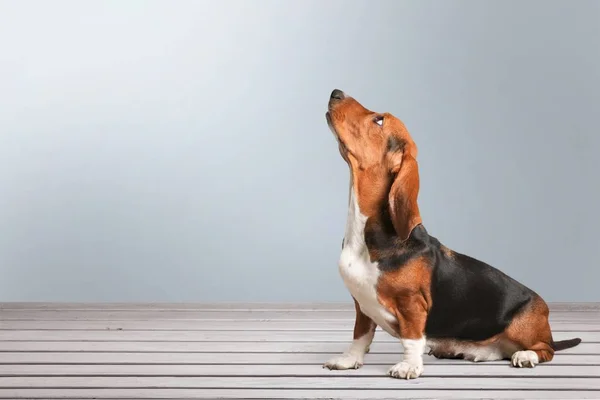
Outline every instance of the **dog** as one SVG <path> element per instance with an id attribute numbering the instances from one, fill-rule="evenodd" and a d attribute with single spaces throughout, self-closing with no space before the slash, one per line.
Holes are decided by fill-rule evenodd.
<path id="1" fill-rule="evenodd" d="M 356 313 L 352 343 L 344 353 L 327 361 L 323 367 L 334 369 L 360 368 L 371 343 L 377 326 L 399 339 L 404 349 L 403 359 L 389 369 L 388 376 L 403 379 L 416 379 L 423 373 L 423 356 L 426 346 L 430 348 L 429 354 L 439 358 L 465 359 L 473 362 L 509 359 L 513 367 L 533 367 L 537 364 L 551 361 L 556 351 L 574 347 L 582 341 L 578 338 L 554 342 L 548 320 L 549 307 L 537 293 L 486 263 L 448 248 L 428 233 L 422 222 L 418 206 L 419 176 L 416 145 L 403 122 L 391 114 L 371 111 L 340 90 L 334 89 L 330 95 L 326 120 L 338 143 L 339 152 L 350 169 L 350 192 L 346 226 L 339 263 L 339 272 L 354 301 Z"/>

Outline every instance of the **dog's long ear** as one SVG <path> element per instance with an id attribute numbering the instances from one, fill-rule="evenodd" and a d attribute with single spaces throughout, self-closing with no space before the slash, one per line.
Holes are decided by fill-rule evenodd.
<path id="1" fill-rule="evenodd" d="M 416 226 L 422 223 L 417 200 L 419 191 L 419 178 L 418 165 L 415 157 L 416 153 L 416 147 L 413 152 L 411 146 L 401 146 L 395 149 L 392 142 L 388 147 L 390 153 L 387 158 L 391 164 L 391 171 L 394 177 L 394 180 L 390 190 L 388 199 L 391 219 L 396 232 L 400 239 L 404 241 L 408 239 L 411 233 Z"/>

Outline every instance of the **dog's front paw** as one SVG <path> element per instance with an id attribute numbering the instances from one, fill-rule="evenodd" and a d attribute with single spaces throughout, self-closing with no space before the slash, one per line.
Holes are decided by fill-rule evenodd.
<path id="1" fill-rule="evenodd" d="M 539 359 L 538 354 L 531 350 L 526 350 L 524 351 L 518 351 L 513 354 L 511 360 L 511 364 L 515 367 L 523 368 L 524 367 L 528 367 L 532 368 L 539 363 Z"/>
<path id="2" fill-rule="evenodd" d="M 411 362 L 403 361 L 391 367 L 388 371 L 388 375 L 395 378 L 404 379 L 414 379 L 418 377 L 422 374 L 423 370 L 423 363 L 417 361 Z"/>
<path id="3" fill-rule="evenodd" d="M 349 354 L 344 354 L 340 356 L 334 357 L 326 362 L 322 367 L 332 370 L 359 369 L 363 364 L 363 360 L 356 356 Z"/>

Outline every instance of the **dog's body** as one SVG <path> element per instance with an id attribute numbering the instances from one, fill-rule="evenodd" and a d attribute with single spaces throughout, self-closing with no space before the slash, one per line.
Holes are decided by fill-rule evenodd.
<path id="1" fill-rule="evenodd" d="M 341 155 L 350 167 L 351 176 L 348 218 L 339 263 L 340 273 L 355 302 L 356 314 L 353 343 L 345 353 L 328 361 L 325 365 L 331 369 L 360 368 L 377 326 L 400 340 L 405 350 L 404 359 L 389 370 L 390 376 L 409 379 L 418 377 L 423 371 L 422 355 L 427 345 L 431 348 L 431 354 L 439 358 L 462 358 L 473 361 L 511 359 L 514 367 L 530 366 L 552 360 L 554 351 L 578 345 L 579 338 L 554 343 L 548 321 L 549 309 L 539 295 L 486 263 L 448 249 L 428 233 L 422 223 L 417 204 L 419 184 L 416 146 L 402 123 L 390 114 L 381 115 L 370 111 L 340 91 L 334 89 L 329 102 L 328 122 L 339 143 Z"/>

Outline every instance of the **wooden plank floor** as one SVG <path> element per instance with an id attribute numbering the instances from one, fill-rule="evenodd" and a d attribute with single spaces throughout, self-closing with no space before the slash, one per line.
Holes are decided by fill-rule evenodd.
<path id="1" fill-rule="evenodd" d="M 330 371 L 321 367 L 326 360 L 346 349 L 351 340 L 354 314 L 353 304 L 82 304 L 0 303 L 0 399 L 181 399 L 204 398 L 305 399 L 320 398 L 377 399 L 390 398 L 473 399 L 600 399 L 600 304 L 551 304 L 551 322 L 556 340 L 580 336 L 584 342 L 575 348 L 558 353 L 552 362 L 532 369 L 511 368 L 508 362 L 471 363 L 458 360 L 439 360 L 425 355 L 425 372 L 419 379 L 407 381 L 386 377 L 387 368 L 401 360 L 402 349 L 397 340 L 379 330 L 362 369 L 347 371 Z"/>

